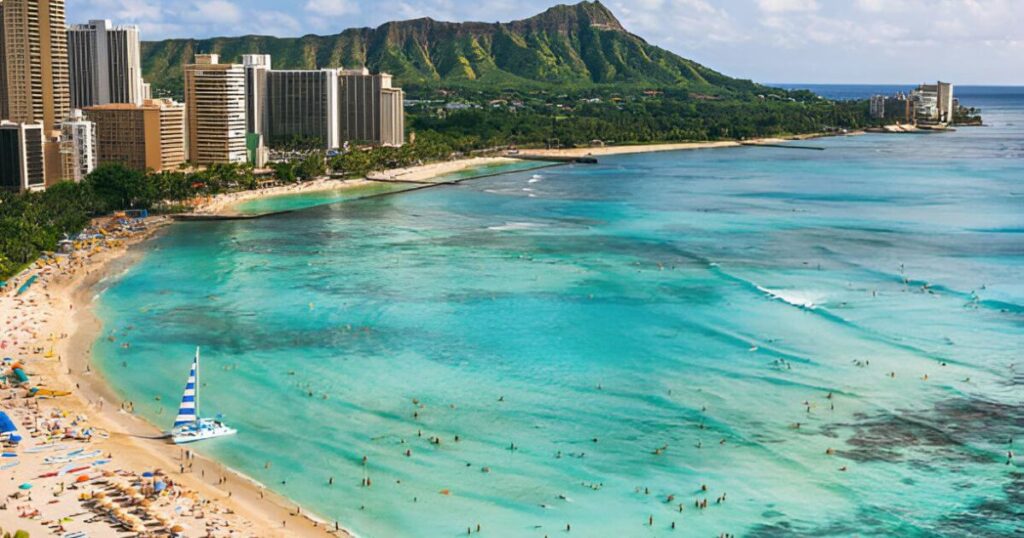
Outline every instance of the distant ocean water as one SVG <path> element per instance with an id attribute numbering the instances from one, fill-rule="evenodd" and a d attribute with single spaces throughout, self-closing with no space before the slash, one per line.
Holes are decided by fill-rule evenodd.
<path id="1" fill-rule="evenodd" d="M 93 354 L 116 389 L 148 419 L 169 426 L 194 346 L 203 345 L 205 414 L 224 413 L 239 435 L 195 446 L 363 536 L 455 536 L 480 523 L 486 536 L 561 536 L 567 523 L 578 536 L 666 536 L 673 521 L 680 536 L 1005 536 L 1019 531 L 1024 520 L 1024 458 L 1020 457 L 1024 415 L 1024 89 L 957 89 L 965 104 L 982 107 L 988 126 L 935 135 L 874 135 L 813 140 L 824 152 L 751 147 L 602 158 L 601 164 L 516 172 L 448 187 L 328 205 L 256 221 L 177 225 L 152 243 L 146 257 L 102 291 L 97 311 L 115 340 L 98 339 Z"/>

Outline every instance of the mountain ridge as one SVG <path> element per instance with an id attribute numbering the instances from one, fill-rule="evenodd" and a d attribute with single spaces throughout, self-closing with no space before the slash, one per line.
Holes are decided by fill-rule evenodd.
<path id="1" fill-rule="evenodd" d="M 195 53 L 219 53 L 226 62 L 239 62 L 243 53 L 272 54 L 275 69 L 314 69 L 322 67 L 368 67 L 372 70 L 393 73 L 397 83 L 408 87 L 455 86 L 482 83 L 505 86 L 582 86 L 624 84 L 657 87 L 690 87 L 701 92 L 722 93 L 755 89 L 753 82 L 732 78 L 654 45 L 625 29 L 616 16 L 598 0 L 554 6 L 530 18 L 502 23 L 438 21 L 428 17 L 387 22 L 375 28 L 351 28 L 336 34 L 283 38 L 256 35 L 142 42 L 144 76 L 157 88 L 174 93 L 181 88 L 181 66 L 191 61 Z"/>

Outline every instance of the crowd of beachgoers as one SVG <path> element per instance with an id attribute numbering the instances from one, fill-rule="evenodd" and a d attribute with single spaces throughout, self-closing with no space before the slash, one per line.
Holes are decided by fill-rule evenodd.
<path id="1" fill-rule="evenodd" d="M 162 218 L 128 219 L 123 217 L 98 220 L 74 241 L 65 242 L 64 252 L 46 254 L 0 288 L 0 359 L 0 439 L 3 445 L 0 465 L 0 532 L 27 532 L 31 536 L 60 536 L 70 538 L 129 536 L 297 536 L 345 534 L 340 528 L 312 520 L 263 491 L 262 487 L 239 476 L 229 480 L 230 471 L 157 435 L 138 436 L 132 423 L 143 423 L 106 388 L 90 363 L 88 342 L 95 339 L 99 329 L 81 321 L 93 294 L 92 287 L 135 244 L 147 238 L 168 221 Z"/>

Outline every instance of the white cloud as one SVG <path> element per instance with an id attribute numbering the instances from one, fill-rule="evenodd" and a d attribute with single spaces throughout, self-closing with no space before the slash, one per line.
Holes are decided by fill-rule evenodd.
<path id="1" fill-rule="evenodd" d="M 214 24 L 237 23 L 242 20 L 242 12 L 235 4 L 228 0 L 201 0 L 193 3 L 193 12 L 187 14 L 187 18 L 198 23 L 207 24 Z M 230 31 L 228 27 L 221 31 Z"/>
<path id="2" fill-rule="evenodd" d="M 263 34 L 280 36 L 299 35 L 306 32 L 300 22 L 294 17 L 284 12 L 272 11 L 263 11 L 255 14 L 255 21 L 258 28 L 258 33 Z"/>
<path id="3" fill-rule="evenodd" d="M 875 13 L 881 12 L 885 10 L 887 3 L 883 0 L 856 0 L 857 7 L 864 11 Z"/>
<path id="4" fill-rule="evenodd" d="M 716 7 L 706 0 L 617 0 L 609 6 L 628 30 L 654 42 L 670 48 L 674 45 L 694 49 L 712 46 L 716 43 L 745 41 L 747 36 L 739 30 L 729 12 L 724 9 Z"/>
<path id="5" fill-rule="evenodd" d="M 761 11 L 770 13 L 793 12 L 802 12 L 817 11 L 819 7 L 816 0 L 757 0 L 757 4 Z"/>
<path id="6" fill-rule="evenodd" d="M 352 14 L 359 12 L 359 4 L 350 0 L 307 0 L 305 7 L 306 11 L 310 12 L 317 15 L 333 17 Z"/>

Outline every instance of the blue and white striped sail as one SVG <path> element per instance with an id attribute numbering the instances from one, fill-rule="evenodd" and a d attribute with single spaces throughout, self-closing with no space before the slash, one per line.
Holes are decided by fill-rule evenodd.
<path id="1" fill-rule="evenodd" d="M 197 411 L 197 390 L 199 359 L 199 349 L 197 348 L 195 358 L 185 388 L 174 426 L 175 428 L 180 426 L 194 423 L 198 420 Z"/>

